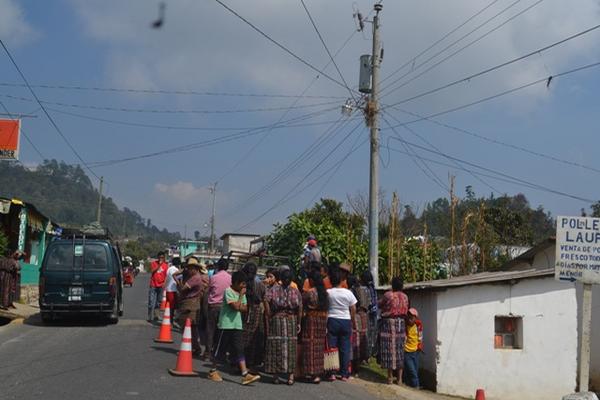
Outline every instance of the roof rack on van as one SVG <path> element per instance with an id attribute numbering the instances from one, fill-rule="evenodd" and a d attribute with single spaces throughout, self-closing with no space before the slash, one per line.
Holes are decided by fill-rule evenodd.
<path id="1" fill-rule="evenodd" d="M 86 225 L 81 228 L 64 228 L 62 234 L 62 238 L 64 239 L 81 238 L 85 237 L 87 239 L 101 239 L 112 240 L 112 236 L 110 231 L 102 226 L 96 222 Z"/>

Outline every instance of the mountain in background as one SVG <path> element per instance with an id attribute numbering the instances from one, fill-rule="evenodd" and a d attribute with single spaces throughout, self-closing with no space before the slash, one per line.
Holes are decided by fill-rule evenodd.
<path id="1" fill-rule="evenodd" d="M 99 193 L 80 165 L 71 165 L 53 160 L 46 160 L 34 169 L 29 169 L 15 162 L 0 162 L 0 197 L 11 198 L 17 198 L 33 205 L 42 213 L 62 226 L 80 227 L 96 220 L 97 208 Z M 165 243 L 173 243 L 180 238 L 179 233 L 172 233 L 164 229 L 160 230 L 152 224 L 150 219 L 145 219 L 135 211 L 125 207 L 121 211 L 111 198 L 103 196 L 102 205 L 102 225 L 108 228 L 115 237 Z"/>

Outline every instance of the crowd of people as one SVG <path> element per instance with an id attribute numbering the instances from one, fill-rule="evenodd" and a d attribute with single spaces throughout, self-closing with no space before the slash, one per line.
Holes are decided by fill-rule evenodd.
<path id="1" fill-rule="evenodd" d="M 228 260 L 222 259 L 208 267 L 191 256 L 183 266 L 178 258 L 174 258 L 169 266 L 165 259 L 165 254 L 159 253 L 157 261 L 152 263 L 148 307 L 148 321 L 154 321 L 158 317 L 156 311 L 164 288 L 176 327 L 183 327 L 188 317 L 192 323 L 192 352 L 199 358 L 211 361 L 212 367 L 207 377 L 214 381 L 222 381 L 219 368 L 227 364 L 237 366 L 242 376 L 242 384 L 247 384 L 260 379 L 259 371 L 273 376 L 273 383 L 293 385 L 296 379 L 319 384 L 321 379 L 346 381 L 374 356 L 387 373 L 388 383 L 405 384 L 419 388 L 418 367 L 419 354 L 422 349 L 422 326 L 416 309 L 411 308 L 400 277 L 393 277 L 391 288 L 378 298 L 371 273 L 367 270 L 358 276 L 352 275 L 353 267 L 348 264 L 322 264 L 314 238 L 309 238 L 302 266 L 301 278 L 296 278 L 289 266 L 281 266 L 267 270 L 262 280 L 257 273 L 257 265 L 247 262 L 241 269 L 230 274 Z"/>
<path id="2" fill-rule="evenodd" d="M 6 310 L 10 308 L 15 308 L 14 303 L 18 301 L 20 297 L 20 272 L 21 268 L 19 263 L 24 257 L 26 253 L 16 250 L 18 251 L 11 251 L 9 257 L 0 257 L 0 309 Z"/>

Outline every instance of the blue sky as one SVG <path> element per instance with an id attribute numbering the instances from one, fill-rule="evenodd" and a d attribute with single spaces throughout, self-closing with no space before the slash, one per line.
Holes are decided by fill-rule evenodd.
<path id="1" fill-rule="evenodd" d="M 366 193 L 368 186 L 368 132 L 357 109 L 348 119 L 339 112 L 349 95 L 345 88 L 320 75 L 265 39 L 214 1 L 168 0 L 163 29 L 149 28 L 158 13 L 158 1 L 0 0 L 0 35 L 32 85 L 68 86 L 196 92 L 192 94 L 165 94 L 33 87 L 55 121 L 87 163 L 127 158 L 232 135 L 247 129 L 295 119 L 294 126 L 281 126 L 219 144 L 93 168 L 108 181 L 108 193 L 119 205 L 135 209 L 158 225 L 172 230 L 205 231 L 210 212 L 210 184 L 217 181 L 217 233 L 243 228 L 247 232 L 267 233 L 275 222 L 310 205 L 311 198 L 332 197 L 345 202 L 347 194 Z M 447 194 L 448 174 L 456 175 L 457 193 L 462 196 L 466 185 L 472 185 L 477 194 L 524 193 L 534 207 L 542 205 L 554 214 L 576 214 L 590 202 L 579 199 L 600 199 L 597 171 L 566 164 L 572 162 L 600 170 L 597 156 L 599 67 L 552 79 L 549 88 L 544 83 L 461 110 L 438 116 L 434 120 L 495 140 L 559 158 L 563 163 L 488 142 L 424 120 L 392 131 L 382 119 L 381 186 L 388 195 L 397 190 L 402 202 L 421 210 L 426 203 Z M 409 60 L 409 66 L 382 83 L 382 103 L 389 105 L 541 48 L 600 23 L 600 3 L 596 0 L 579 0 L 576 7 L 560 0 L 383 1 L 381 34 L 385 51 L 381 72 L 384 79 Z M 414 114 L 428 116 L 485 98 L 536 80 L 599 61 L 600 29 L 511 65 L 425 97 L 404 103 L 399 107 Z M 320 71 L 330 60 L 299 1 L 229 0 L 227 4 Z M 355 32 L 354 10 L 369 15 L 372 1 L 304 0 L 332 54 L 346 44 L 335 59 L 348 85 L 357 87 L 359 56 L 370 52 L 369 25 L 364 33 Z M 78 162 L 38 108 L 27 88 L 11 85 L 23 83 L 5 54 L 0 55 L 0 100 L 12 113 L 35 113 L 37 118 L 24 118 L 22 128 L 46 158 Z M 570 196 L 482 176 L 477 179 L 442 156 L 414 147 L 416 154 L 451 166 L 441 165 L 387 149 L 405 150 L 400 142 L 388 138 L 398 135 L 407 141 Z M 394 126 L 416 118 L 390 107 L 382 116 Z M 23 140 L 20 160 L 31 167 L 40 162 L 39 155 Z M 489 7 L 424 54 L 411 61 L 418 54 L 488 5 Z M 391 93 L 387 84 L 405 75 L 398 84 L 413 80 Z M 318 147 L 312 144 L 329 131 L 331 139 Z M 337 71 L 329 64 L 324 73 L 340 81 Z M 286 172 L 276 185 L 269 184 L 281 171 Z M 231 95 L 200 95 L 206 92 Z M 433 172 L 441 182 L 432 181 Z"/>

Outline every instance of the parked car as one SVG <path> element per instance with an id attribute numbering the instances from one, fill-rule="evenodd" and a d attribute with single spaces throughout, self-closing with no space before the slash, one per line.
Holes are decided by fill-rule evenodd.
<path id="1" fill-rule="evenodd" d="M 112 323 L 117 323 L 118 319 L 123 313 L 123 281 L 120 251 L 108 238 L 95 236 L 87 236 L 83 234 L 51 242 L 45 254 L 40 270 L 39 293 L 39 303 L 42 320 L 47 323 L 60 315 L 73 314 L 99 314 L 105 316 Z"/>

